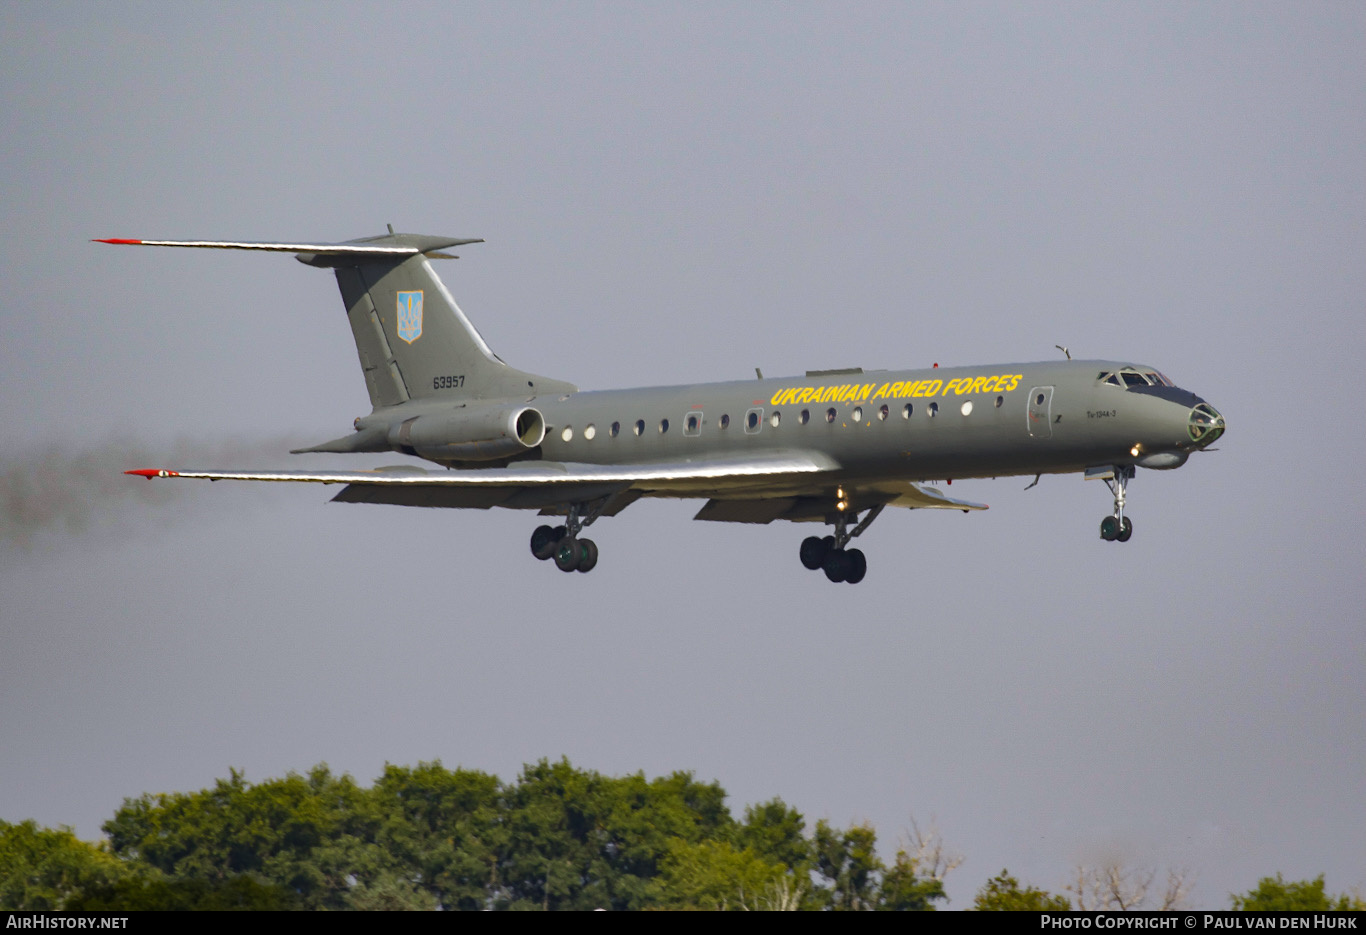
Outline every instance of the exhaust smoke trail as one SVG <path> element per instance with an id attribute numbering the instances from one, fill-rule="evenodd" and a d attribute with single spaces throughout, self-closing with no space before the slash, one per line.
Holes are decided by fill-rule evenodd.
<path id="1" fill-rule="evenodd" d="M 202 442 L 182 439 L 169 446 L 120 439 L 82 450 L 59 444 L 26 454 L 0 456 L 0 548 L 27 550 L 42 541 L 78 538 L 98 528 L 119 525 L 132 512 L 125 507 L 157 507 L 187 496 L 189 485 L 126 476 L 124 470 L 153 467 L 266 467 L 262 460 L 285 461 L 291 441 L 278 438 L 256 442 L 232 441 Z M 141 514 L 162 522 L 166 511 L 152 509 Z"/>

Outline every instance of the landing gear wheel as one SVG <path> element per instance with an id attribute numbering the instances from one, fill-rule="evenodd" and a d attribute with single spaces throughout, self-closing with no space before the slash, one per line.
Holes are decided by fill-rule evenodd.
<path id="1" fill-rule="evenodd" d="M 812 535 L 803 540 L 800 549 L 800 557 L 802 565 L 809 570 L 817 570 L 821 569 L 833 543 L 833 537 L 820 538 Z"/>
<path id="2" fill-rule="evenodd" d="M 579 542 L 581 550 L 581 555 L 577 565 L 577 571 L 584 573 L 591 571 L 596 566 L 598 559 L 598 549 L 594 541 L 590 539 L 581 539 Z"/>
<path id="3" fill-rule="evenodd" d="M 539 560 L 546 560 L 551 558 L 556 544 L 563 535 L 563 527 L 556 528 L 547 525 L 543 525 L 536 528 L 531 537 L 530 547 L 533 555 Z"/>
<path id="4" fill-rule="evenodd" d="M 844 580 L 849 584 L 858 584 L 866 575 L 867 567 L 866 557 L 860 549 L 852 549 L 845 552 L 848 566 Z"/>
<path id="5" fill-rule="evenodd" d="M 824 573 L 831 582 L 840 582 L 846 580 L 852 565 L 847 552 L 841 549 L 832 549 L 827 555 L 823 564 Z"/>
<path id="6" fill-rule="evenodd" d="M 559 540 L 554 549 L 553 556 L 556 565 L 561 571 L 572 572 L 577 568 L 582 558 L 583 550 L 579 540 L 573 537 L 565 536 Z"/>
<path id="7" fill-rule="evenodd" d="M 1102 521 L 1100 525 L 1100 535 L 1103 540 L 1108 541 L 1113 541 L 1117 539 L 1119 534 L 1119 521 L 1117 517 L 1113 516 L 1107 516 Z"/>
<path id="8" fill-rule="evenodd" d="M 1118 542 L 1126 542 L 1131 538 L 1133 525 L 1128 517 L 1124 517 L 1120 529 L 1115 537 Z"/>

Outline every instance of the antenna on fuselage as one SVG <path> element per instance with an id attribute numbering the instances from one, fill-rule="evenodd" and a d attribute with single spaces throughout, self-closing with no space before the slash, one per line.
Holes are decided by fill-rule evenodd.
<path id="1" fill-rule="evenodd" d="M 1068 360 L 1071 360 L 1069 348 L 1065 347 L 1061 345 L 1055 345 L 1055 347 L 1063 352 Z"/>
<path id="2" fill-rule="evenodd" d="M 755 370 L 757 379 L 762 381 L 764 378 L 760 368 L 756 366 Z"/>

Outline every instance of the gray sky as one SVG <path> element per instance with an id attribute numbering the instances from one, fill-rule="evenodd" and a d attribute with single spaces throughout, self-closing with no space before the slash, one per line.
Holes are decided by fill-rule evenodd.
<path id="1" fill-rule="evenodd" d="M 561 755 L 604 772 L 690 770 L 729 789 L 734 808 L 779 794 L 814 820 L 874 822 L 888 856 L 911 818 L 935 823 L 967 862 L 947 881 L 955 909 L 999 869 L 1057 890 L 1074 862 L 1112 858 L 1197 872 L 1196 905 L 1215 907 L 1274 872 L 1366 890 L 1366 724 L 1361 397 L 1366 328 L 1366 8 L 1357 3 L 1019 4 L 35 4 L 0 1 L 0 277 L 11 299 L 1 308 L 0 819 L 70 824 L 91 839 L 126 795 L 200 788 L 237 766 L 255 781 L 324 761 L 369 783 L 385 764 L 434 759 L 513 777 L 524 762 Z M 1231 425 L 1219 448 L 1172 473 L 1142 472 L 1129 488 L 1135 538 L 1122 548 L 1097 539 L 1109 493 L 1076 477 L 962 482 L 953 493 L 992 504 L 987 514 L 885 515 L 862 540 L 871 570 L 858 588 L 831 585 L 796 561 L 805 527 L 693 524 L 697 502 L 643 502 L 594 528 L 603 559 L 592 575 L 565 576 L 527 554 L 532 514 L 329 505 L 324 490 L 193 484 L 163 493 L 116 474 L 121 466 L 270 467 L 292 462 L 286 447 L 342 435 L 369 406 L 332 277 L 283 257 L 105 248 L 93 236 L 342 239 L 382 232 L 388 221 L 401 230 L 488 238 L 437 269 L 496 352 L 514 365 L 598 389 L 857 365 L 874 368 L 1052 359 L 1058 352 L 1148 362 L 1217 405 Z M 375 463 L 339 455 L 313 465 Z"/>

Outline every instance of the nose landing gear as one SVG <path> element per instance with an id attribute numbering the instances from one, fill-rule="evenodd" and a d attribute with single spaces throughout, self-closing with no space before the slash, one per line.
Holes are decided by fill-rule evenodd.
<path id="1" fill-rule="evenodd" d="M 860 583 L 866 574 L 868 564 L 862 550 L 845 548 L 849 541 L 867 529 L 884 508 L 883 503 L 869 509 L 864 519 L 855 526 L 853 530 L 846 531 L 847 521 L 845 512 L 836 513 L 834 535 L 808 537 L 801 543 L 800 558 L 803 566 L 810 570 L 823 570 L 828 580 L 835 582 Z"/>
<path id="2" fill-rule="evenodd" d="M 1127 542 L 1132 535 L 1133 525 L 1130 519 L 1124 515 L 1127 482 L 1134 477 L 1135 471 L 1134 466 L 1114 466 L 1112 476 L 1104 478 L 1114 496 L 1114 513 L 1104 518 L 1100 525 L 1100 537 L 1106 541 Z"/>

